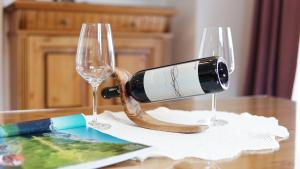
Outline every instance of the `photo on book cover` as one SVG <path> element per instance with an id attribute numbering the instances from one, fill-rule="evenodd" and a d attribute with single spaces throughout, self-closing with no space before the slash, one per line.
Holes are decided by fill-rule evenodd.
<path id="1" fill-rule="evenodd" d="M 21 123 L 5 125 L 0 125 L 0 168 L 44 169 L 65 168 L 94 168 L 106 166 L 112 164 L 132 158 L 144 152 L 149 151 L 151 147 L 144 145 L 131 142 L 117 138 L 86 126 L 85 117 L 81 114 L 67 116 Z"/>

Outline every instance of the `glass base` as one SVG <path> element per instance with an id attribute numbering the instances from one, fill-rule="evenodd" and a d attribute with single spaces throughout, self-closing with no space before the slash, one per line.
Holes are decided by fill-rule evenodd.
<path id="1" fill-rule="evenodd" d="M 211 120 L 212 127 L 213 126 L 224 126 L 228 124 L 229 123 L 225 120 L 219 119 L 215 119 L 215 118 Z"/>
<path id="2" fill-rule="evenodd" d="M 208 164 L 203 168 L 206 169 L 220 169 L 220 168 L 217 163 L 213 162 L 208 162 Z"/>
<path id="3" fill-rule="evenodd" d="M 96 121 L 92 120 L 94 121 L 89 122 L 89 125 L 96 129 L 101 130 L 106 130 L 111 128 L 111 125 L 106 123 L 101 123 L 97 121 Z"/>

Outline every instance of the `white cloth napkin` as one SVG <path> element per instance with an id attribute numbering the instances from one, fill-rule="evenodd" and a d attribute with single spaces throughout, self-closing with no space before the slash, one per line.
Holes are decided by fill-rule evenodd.
<path id="1" fill-rule="evenodd" d="M 147 145 L 154 146 L 158 150 L 150 154 L 148 154 L 140 158 L 146 158 L 149 156 L 166 156 L 175 159 L 181 159 L 187 157 L 196 157 L 207 160 L 222 160 L 236 157 L 244 152 L 249 151 L 268 150 L 273 151 L 279 149 L 278 137 L 282 139 L 288 138 L 289 134 L 288 130 L 284 127 L 279 125 L 277 119 L 273 117 L 268 118 L 266 117 L 252 115 L 248 113 L 237 114 L 228 112 L 217 112 L 216 114 L 218 119 L 226 120 L 228 124 L 221 126 L 212 126 L 203 132 L 194 134 L 186 134 L 157 131 L 138 127 L 131 121 L 127 117 L 124 112 L 113 113 L 111 112 L 106 112 L 99 115 L 99 122 L 108 123 L 111 125 L 111 129 L 101 130 L 101 131 L 108 134 L 130 141 Z M 210 111 L 193 111 L 173 110 L 163 107 L 152 110 L 146 112 L 158 119 L 170 122 L 185 124 L 200 124 L 207 123 L 212 114 Z"/>

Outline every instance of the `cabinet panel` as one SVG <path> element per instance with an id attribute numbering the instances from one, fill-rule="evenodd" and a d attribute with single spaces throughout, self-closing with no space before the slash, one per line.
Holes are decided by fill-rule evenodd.
<path id="1" fill-rule="evenodd" d="M 90 85 L 79 76 L 75 70 L 75 60 L 77 45 L 77 37 L 73 36 L 32 36 L 28 38 L 29 49 L 26 67 L 28 78 L 25 88 L 29 91 L 25 97 L 27 101 L 27 108 L 50 108 L 59 107 L 92 106 L 92 91 Z M 124 69 L 133 74 L 138 71 L 144 69 L 162 65 L 163 58 L 161 57 L 162 45 L 163 40 L 152 38 L 146 39 L 119 37 L 115 37 L 114 41 L 116 61 L 116 66 Z M 115 85 L 111 77 L 102 84 L 98 90 L 98 104 L 103 105 L 119 104 L 120 103 L 119 99 L 113 99 L 107 100 L 102 98 L 100 94 L 102 88 Z"/>
<path id="2" fill-rule="evenodd" d="M 147 53 L 124 53 L 126 52 L 118 54 L 117 53 L 116 62 L 118 66 L 118 67 L 126 70 L 132 74 L 140 70 L 142 70 L 148 67 L 147 63 L 151 62 L 147 60 L 150 58 L 147 55 Z M 136 66 L 133 66 L 134 65 Z"/>
<path id="3" fill-rule="evenodd" d="M 77 37 L 59 37 L 37 36 L 33 36 L 28 39 L 29 49 L 27 62 L 26 66 L 28 70 L 28 80 L 26 86 L 28 90 L 27 101 L 28 103 L 27 108 L 45 108 L 64 107 L 87 106 L 87 91 L 88 84 L 79 76 L 75 70 L 75 57 L 77 42 Z"/>
<path id="4" fill-rule="evenodd" d="M 83 83 L 81 83 L 80 77 L 75 70 L 75 60 L 74 53 L 48 53 L 46 57 L 46 73 L 47 71 L 46 78 L 46 107 L 69 107 L 80 106 L 82 105 L 83 97 L 81 94 L 81 88 L 84 88 Z"/>
<path id="5" fill-rule="evenodd" d="M 25 59 L 25 65 L 28 71 L 27 78 L 27 83 L 25 83 L 25 88 L 28 92 L 24 94 L 26 94 L 25 98 L 27 102 L 26 108 L 30 109 L 33 108 L 44 108 L 45 106 L 45 84 L 43 79 L 45 74 L 44 65 L 45 57 L 44 59 L 45 53 L 43 50 L 40 46 L 41 42 L 41 40 L 33 38 L 29 38 L 28 43 L 29 50 L 28 53 L 28 57 L 26 61 Z"/>
<path id="6" fill-rule="evenodd" d="M 126 38 L 120 37 L 115 40 L 116 54 L 116 60 L 119 61 L 120 66 L 133 71 L 130 73 L 133 73 L 139 70 L 143 69 L 157 66 L 161 66 L 164 62 L 164 57 L 169 57 L 163 55 L 163 49 L 165 46 L 163 43 L 163 39 L 155 38 Z M 141 65 L 141 62 L 145 62 L 143 63 Z"/>

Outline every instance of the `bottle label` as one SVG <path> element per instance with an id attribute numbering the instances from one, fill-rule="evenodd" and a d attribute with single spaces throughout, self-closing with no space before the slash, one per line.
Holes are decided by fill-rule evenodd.
<path id="1" fill-rule="evenodd" d="M 157 69 L 154 69 L 146 71 L 144 77 L 144 87 L 146 94 L 150 101 L 157 101 L 173 99 L 190 96 L 196 95 L 205 94 L 201 86 L 198 75 L 198 68 L 199 60 L 194 62 L 189 62 L 178 65 L 170 66 Z"/>

